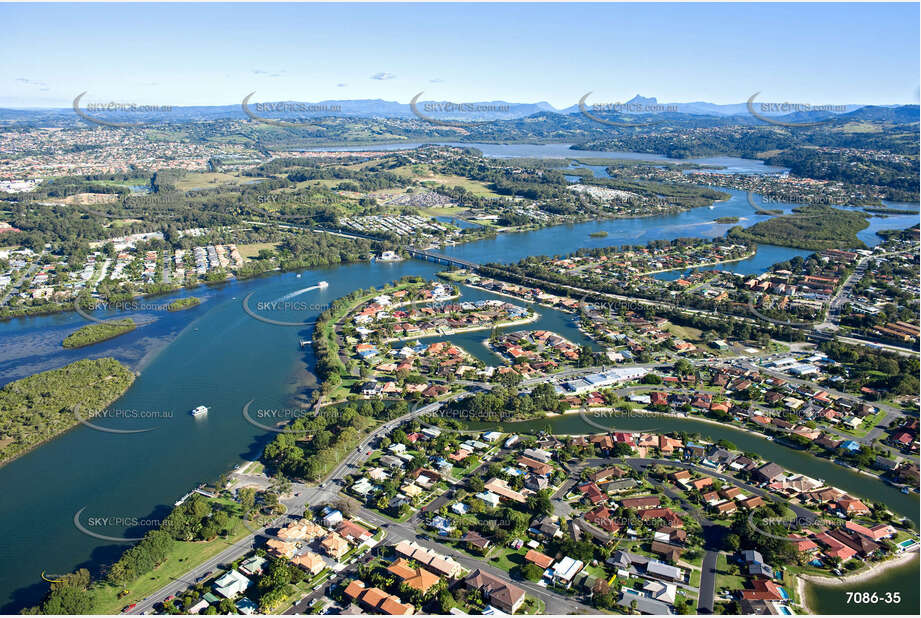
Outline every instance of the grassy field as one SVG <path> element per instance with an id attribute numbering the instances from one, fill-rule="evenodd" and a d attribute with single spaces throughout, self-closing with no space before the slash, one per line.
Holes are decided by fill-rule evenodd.
<path id="1" fill-rule="evenodd" d="M 236 175 L 220 172 L 202 172 L 200 173 L 191 173 L 184 176 L 177 181 L 176 186 L 178 191 L 186 191 L 194 189 L 214 188 L 224 185 L 242 185 L 250 182 L 254 179 L 248 178 L 244 179 Z"/>
<path id="2" fill-rule="evenodd" d="M 467 211 L 467 209 L 463 207 L 434 207 L 430 208 L 423 208 L 418 210 L 421 215 L 433 217 L 442 216 L 456 216 Z"/>
<path id="3" fill-rule="evenodd" d="M 238 245 L 237 248 L 241 256 L 246 259 L 251 259 L 257 256 L 262 249 L 266 249 L 273 250 L 277 247 L 279 243 L 251 243 L 253 244 Z"/>
<path id="4" fill-rule="evenodd" d="M 156 569 L 126 586 L 130 593 L 119 600 L 118 595 L 121 588 L 103 583 L 95 585 L 92 590 L 94 596 L 92 614 L 119 614 L 122 608 L 140 600 L 178 578 L 195 566 L 204 562 L 251 533 L 242 523 L 240 506 L 233 501 L 220 499 L 213 500 L 231 508 L 230 526 L 234 533 L 227 539 L 218 538 L 208 542 L 183 542 L 177 543 L 167 560 Z"/>
<path id="5" fill-rule="evenodd" d="M 465 178 L 460 176 L 432 174 L 421 180 L 423 185 L 430 183 L 434 185 L 444 185 L 450 187 L 462 187 L 470 193 L 479 196 L 498 197 L 498 195 L 487 187 L 485 183 Z"/>
<path id="6" fill-rule="evenodd" d="M 698 343 L 702 342 L 701 337 L 702 331 L 699 329 L 671 324 L 669 324 L 668 331 L 675 336 L 686 340 L 692 343 Z"/>

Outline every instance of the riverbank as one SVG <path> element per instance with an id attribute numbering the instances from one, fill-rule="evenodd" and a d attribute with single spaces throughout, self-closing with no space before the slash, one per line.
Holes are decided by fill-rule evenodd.
<path id="1" fill-rule="evenodd" d="M 880 563 L 875 564 L 864 570 L 854 573 L 839 577 L 832 577 L 813 575 L 797 575 L 797 595 L 800 600 L 800 605 L 809 614 L 817 613 L 808 605 L 808 584 L 837 587 L 857 584 L 869 581 L 881 576 L 889 571 L 905 565 L 918 558 L 919 554 L 917 546 L 915 549 L 899 554 L 892 558 Z M 882 589 L 880 593 L 886 593 Z"/>

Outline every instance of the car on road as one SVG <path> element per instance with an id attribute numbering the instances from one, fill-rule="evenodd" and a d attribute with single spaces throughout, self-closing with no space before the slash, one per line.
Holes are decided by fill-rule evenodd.
<path id="1" fill-rule="evenodd" d="M 195 579 L 195 583 L 197 584 L 202 582 L 206 580 L 213 575 L 213 571 L 209 571 L 207 572 L 201 576 Z"/>
<path id="2" fill-rule="evenodd" d="M 137 603 L 132 603 L 122 609 L 122 613 L 126 613 L 134 609 L 137 605 Z"/>

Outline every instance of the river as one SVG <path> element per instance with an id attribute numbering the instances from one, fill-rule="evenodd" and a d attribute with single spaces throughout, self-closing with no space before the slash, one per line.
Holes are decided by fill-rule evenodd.
<path id="1" fill-rule="evenodd" d="M 413 260 L 401 262 L 361 263 L 295 273 L 277 274 L 247 281 L 223 284 L 141 301 L 145 306 L 126 314 L 141 324 L 134 332 L 80 351 L 60 348 L 61 338 L 87 322 L 74 312 L 0 322 L 0 384 L 87 357 L 113 356 L 141 373 L 133 386 L 112 408 L 154 416 L 150 418 L 113 418 L 95 421 L 97 425 L 121 428 L 154 428 L 148 432 L 128 435 L 103 432 L 81 425 L 0 469 L 0 486 L 7 497 L 0 505 L 0 528 L 5 532 L 0 570 L 0 610 L 10 613 L 39 601 L 48 588 L 40 579 L 41 572 L 62 573 L 84 566 L 94 572 L 117 557 L 128 545 L 99 540 L 78 532 L 73 523 L 74 514 L 84 506 L 83 525 L 93 518 L 160 519 L 180 496 L 200 482 L 209 481 L 242 461 L 256 458 L 271 435 L 245 421 L 240 410 L 251 399 L 255 409 L 291 408 L 294 399 L 315 387 L 313 351 L 298 346 L 298 338 L 310 338 L 311 326 L 282 327 L 256 320 L 242 311 L 241 300 L 252 292 L 250 306 L 279 299 L 326 279 L 330 287 L 301 293 L 294 299 L 308 305 L 303 310 L 270 316 L 280 320 L 311 322 L 329 302 L 358 288 L 378 287 L 408 274 L 432 277 L 443 267 Z M 713 217 L 733 215 L 759 221 L 742 192 L 731 192 L 732 198 L 715 206 L 667 216 L 582 223 L 499 237 L 444 249 L 446 253 L 479 262 L 511 262 L 533 254 L 567 253 L 578 248 L 643 243 L 653 239 L 683 236 L 712 237 L 722 234 L 729 226 L 714 224 Z M 796 467 L 858 494 L 885 501 L 900 513 L 913 514 L 918 506 L 894 490 L 826 463 L 743 434 L 732 440 L 745 449 L 745 440 L 783 464 L 789 457 Z M 773 262 L 810 252 L 763 246 L 755 257 L 735 265 L 741 272 L 760 273 Z M 577 343 L 585 342 L 569 316 L 541 307 L 539 327 L 551 328 Z M 453 339 L 483 360 L 496 362 L 480 343 L 488 333 L 460 334 Z M 147 526 L 97 525 L 91 531 L 108 536 L 140 537 Z M 193 294 L 202 298 L 204 303 L 187 311 L 168 313 L 161 308 L 172 299 Z M 205 418 L 195 419 L 188 412 L 200 403 L 212 409 Z M 507 146 L 503 152 L 535 157 L 533 149 L 519 153 L 520 146 Z M 685 420 L 689 431 L 704 431 L 711 426 Z M 465 299 L 489 296 L 465 287 Z M 608 238 L 590 238 L 590 231 L 608 230 Z M 612 153 L 590 153 L 583 156 L 608 156 Z M 99 310 L 97 317 L 117 315 Z"/>

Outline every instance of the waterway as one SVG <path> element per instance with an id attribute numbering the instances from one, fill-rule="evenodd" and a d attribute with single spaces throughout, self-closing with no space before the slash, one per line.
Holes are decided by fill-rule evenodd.
<path id="1" fill-rule="evenodd" d="M 814 584 L 807 582 L 806 587 L 807 602 L 810 609 L 818 614 L 828 615 L 861 613 L 882 615 L 889 614 L 898 614 L 917 615 L 921 609 L 921 597 L 917 583 L 919 571 L 919 559 L 916 553 L 914 558 L 904 564 L 881 573 L 870 579 L 851 584 L 837 585 Z M 877 594 L 877 602 L 863 603 L 852 602 L 848 603 L 848 592 Z M 899 602 L 895 603 L 893 593 L 899 593 Z"/>
<path id="2" fill-rule="evenodd" d="M 64 336 L 87 322 L 75 312 L 0 322 L 0 384 L 82 358 L 113 356 L 141 373 L 135 383 L 112 409 L 137 412 L 138 417 L 107 418 L 95 424 L 122 429 L 152 427 L 153 431 L 128 435 L 103 432 L 81 425 L 1 468 L 0 487 L 7 498 L 0 503 L 0 529 L 4 530 L 3 557 L 0 563 L 0 610 L 8 613 L 38 602 L 48 588 L 40 579 L 41 572 L 64 573 L 84 566 L 94 571 L 115 559 L 128 545 L 95 539 L 78 532 L 73 523 L 74 514 L 84 506 L 83 525 L 92 517 L 159 519 L 168 512 L 175 500 L 200 482 L 210 481 L 240 462 L 258 457 L 270 435 L 245 421 L 241 409 L 250 399 L 257 408 L 287 409 L 316 386 L 312 349 L 299 347 L 298 338 L 310 338 L 312 322 L 332 300 L 359 288 L 378 287 L 406 275 L 434 276 L 442 267 L 427 262 L 411 261 L 363 263 L 270 276 L 144 299 L 136 310 L 126 313 L 98 311 L 96 317 L 131 316 L 141 325 L 130 334 L 80 350 L 65 350 L 59 346 Z M 514 262 L 528 255 L 571 252 L 576 248 L 645 243 L 649 240 L 687 236 L 710 238 L 722 234 L 729 226 L 712 223 L 716 216 L 739 216 L 751 221 L 759 220 L 741 192 L 731 192 L 731 198 L 714 206 L 668 216 L 583 223 L 508 235 L 444 249 L 446 253 L 478 262 Z M 887 503 L 897 513 L 914 516 L 918 500 L 846 470 L 737 431 L 731 440 L 744 449 L 756 450 L 792 469 L 823 478 L 849 491 Z M 254 319 L 244 312 L 240 301 L 249 294 L 251 308 L 302 290 L 323 279 L 330 287 L 306 291 L 293 298 L 301 306 L 262 314 L 277 320 L 303 322 L 303 326 L 277 326 Z M 569 315 L 538 306 L 542 320 L 528 327 L 552 329 L 576 343 L 586 342 Z M 737 266 L 751 273 L 762 272 L 771 263 L 809 252 L 762 246 L 754 258 Z M 451 338 L 482 360 L 497 362 L 481 344 L 488 332 L 472 332 Z M 201 306 L 173 314 L 163 309 L 173 299 L 191 294 L 203 298 Z M 108 536 L 140 537 L 146 527 L 94 526 L 91 531 Z M 669 421 L 662 429 L 707 432 L 711 426 L 691 421 Z M 212 409 L 205 418 L 195 419 L 188 412 L 199 404 Z M 465 300 L 492 296 L 464 288 Z M 533 152 L 509 146 L 516 156 L 538 156 Z M 590 238 L 589 232 L 604 229 L 608 238 Z M 564 418 L 558 423 L 579 423 L 578 419 Z M 583 156 L 608 156 L 613 153 L 588 153 Z"/>

